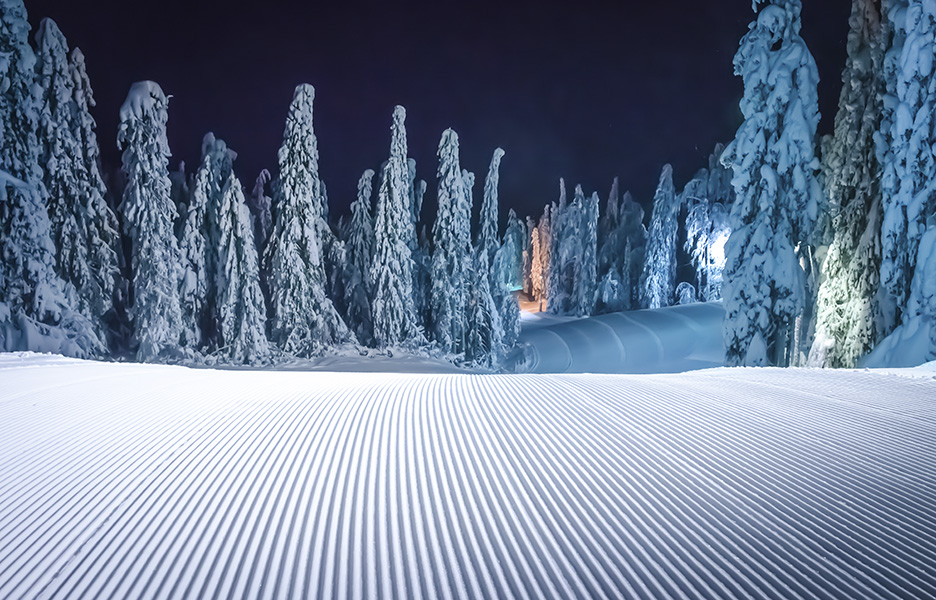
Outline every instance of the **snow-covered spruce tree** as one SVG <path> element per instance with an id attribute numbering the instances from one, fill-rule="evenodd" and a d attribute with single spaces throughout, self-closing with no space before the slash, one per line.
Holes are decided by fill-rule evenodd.
<path id="1" fill-rule="evenodd" d="M 596 192 L 589 199 L 585 199 L 579 185 L 576 195 L 581 211 L 579 230 L 575 236 L 578 240 L 576 246 L 580 251 L 575 266 L 572 284 L 572 298 L 570 314 L 577 316 L 588 316 L 594 313 L 598 283 L 597 278 L 597 237 L 599 214 L 599 199 Z"/>
<path id="2" fill-rule="evenodd" d="M 648 241 L 648 232 L 644 224 L 644 210 L 627 191 L 622 198 L 619 225 L 621 236 L 625 239 L 622 269 L 622 283 L 624 290 L 624 310 L 631 310 L 639 308 L 640 285 Z"/>
<path id="3" fill-rule="evenodd" d="M 544 250 L 549 259 L 544 265 L 546 275 L 545 280 L 545 295 L 548 300 L 546 308 L 548 312 L 559 315 L 566 314 L 569 293 L 566 288 L 564 276 L 567 271 L 562 249 L 570 247 L 566 241 L 570 229 L 574 231 L 575 226 L 574 219 L 570 219 L 566 190 L 564 179 L 560 178 L 560 195 L 558 203 L 553 203 L 550 208 L 548 234 L 548 247 Z M 540 228 L 541 235 L 544 229 Z"/>
<path id="4" fill-rule="evenodd" d="M 519 305 L 514 293 L 521 289 L 523 279 L 522 264 L 523 248 L 525 244 L 525 227 L 512 209 L 508 213 L 507 227 L 502 244 L 495 254 L 494 262 L 492 266 L 492 293 L 500 315 L 500 319 L 503 330 L 503 344 L 506 350 L 514 346 L 519 336 L 520 330 L 520 320 Z"/>
<path id="5" fill-rule="evenodd" d="M 344 288 L 349 324 L 362 344 L 369 345 L 373 343 L 373 328 L 371 306 L 371 294 L 372 286 L 370 280 L 375 243 L 374 238 L 374 227 L 371 208 L 374 171 L 369 169 L 362 174 L 358 183 L 358 198 L 351 206 L 351 220 L 347 242 L 348 258 L 348 265 L 345 270 L 346 278 Z"/>
<path id="6" fill-rule="evenodd" d="M 597 282 L 595 314 L 601 314 L 620 311 L 626 309 L 622 271 L 627 239 L 620 224 L 619 181 L 617 177 L 613 181 L 607 204 L 607 208 L 600 217 L 598 231 Z"/>
<path id="7" fill-rule="evenodd" d="M 468 173 L 460 170 L 458 135 L 448 128 L 442 135 L 438 152 L 439 162 L 437 175 L 438 183 L 438 212 L 433 228 L 434 249 L 431 268 L 432 287 L 430 305 L 434 338 L 446 352 L 458 354 L 465 352 L 467 322 L 466 309 L 469 264 L 471 248 L 470 223 L 471 218 L 470 187 L 463 177 Z"/>
<path id="8" fill-rule="evenodd" d="M 168 100 L 157 83 L 149 81 L 134 83 L 120 111 L 118 143 L 123 150 L 123 169 L 128 178 L 121 205 L 125 230 L 133 249 L 131 262 L 133 301 L 130 313 L 133 325 L 137 359 L 143 363 L 181 357 L 187 349 L 183 345 L 183 326 L 178 287 L 181 274 L 179 265 L 181 257 L 173 228 L 177 212 L 171 200 L 168 168 L 169 148 L 166 136 Z"/>
<path id="9" fill-rule="evenodd" d="M 505 154 L 503 149 L 497 148 L 494 152 L 485 181 L 480 217 L 481 222 L 478 242 L 482 249 L 487 255 L 489 264 L 493 265 L 494 256 L 500 245 L 498 230 L 499 224 L 498 207 L 498 191 L 500 162 Z"/>
<path id="10" fill-rule="evenodd" d="M 223 189 L 233 170 L 233 161 L 237 155 L 210 132 L 203 137 L 201 153 L 201 162 L 196 173 L 190 201 L 182 218 L 179 248 L 181 253 L 183 274 L 180 283 L 180 302 L 183 313 L 183 333 L 185 345 L 200 349 L 218 347 L 217 324 L 218 312 L 214 306 L 216 271 L 214 260 L 220 237 L 218 218 Z"/>
<path id="11" fill-rule="evenodd" d="M 696 271 L 696 287 L 700 300 L 709 302 L 721 300 L 721 286 L 725 262 L 724 247 L 730 233 L 727 210 L 724 203 L 727 194 L 719 194 L 717 185 L 712 185 L 712 180 L 720 177 L 723 167 L 713 165 L 713 170 L 701 169 L 691 181 L 683 188 L 681 203 L 688 208 L 685 222 L 686 236 L 684 249 L 690 256 Z"/>
<path id="12" fill-rule="evenodd" d="M 726 358 L 728 365 L 790 365 L 798 356 L 794 333 L 797 318 L 802 316 L 806 300 L 805 276 L 799 258 L 809 252 L 809 240 L 817 217 L 821 192 L 816 175 L 819 165 L 814 155 L 816 130 L 819 118 L 817 96 L 818 73 L 814 61 L 800 35 L 800 0 L 771 0 L 757 15 L 734 58 L 735 73 L 743 77 L 745 93 L 740 105 L 745 120 L 723 155 L 722 162 L 733 169 L 733 184 L 737 197 L 731 212 L 732 233 L 726 245 L 726 263 L 724 283 Z"/>
<path id="13" fill-rule="evenodd" d="M 884 122 L 892 128 L 885 136 L 891 144 L 883 180 L 883 215 L 882 234 L 883 256 L 881 275 L 882 281 L 896 306 L 898 323 L 903 322 L 908 310 L 908 299 L 918 254 L 918 246 L 927 226 L 927 219 L 936 212 L 936 159 L 932 151 L 936 136 L 936 76 L 931 67 L 936 53 L 936 6 L 931 2 L 916 0 L 905 2 L 894 0 L 887 5 L 889 27 L 892 33 L 884 67 L 889 93 L 885 101 Z"/>
<path id="14" fill-rule="evenodd" d="M 56 271 L 76 293 L 71 302 L 94 327 L 99 339 L 106 340 L 105 315 L 111 310 L 119 268 L 116 250 L 118 238 L 116 217 L 105 202 L 105 189 L 98 165 L 99 149 L 89 108 L 95 104 L 85 68 L 83 55 L 76 49 L 69 60 L 66 40 L 52 19 L 44 19 L 41 24 L 36 37 L 38 52 L 38 82 L 41 88 L 38 140 L 40 145 L 40 163 L 45 166 L 44 182 L 48 197 L 48 209 L 53 243 L 56 249 L 55 262 Z"/>
<path id="15" fill-rule="evenodd" d="M 880 124 L 883 93 L 882 73 L 884 53 L 879 9 L 872 0 L 853 0 L 847 48 L 848 52 L 834 135 L 823 156 L 824 181 L 834 226 L 834 238 L 823 266 L 823 281 L 818 293 L 817 332 L 810 354 L 810 365 L 851 368 L 878 343 L 885 332 L 885 319 L 879 282 L 881 259 L 880 229 L 882 217 L 880 186 L 880 168 L 875 151 L 874 138 Z"/>
<path id="16" fill-rule="evenodd" d="M 671 165 L 667 164 L 663 168 L 655 195 L 645 262 L 642 276 L 640 301 L 642 307 L 653 309 L 669 306 L 673 303 L 676 284 L 676 241 L 678 229 L 678 219 L 681 198 L 675 192 Z"/>
<path id="17" fill-rule="evenodd" d="M 273 227 L 272 210 L 272 198 L 266 195 L 266 188 L 271 182 L 272 177 L 268 169 L 263 169 L 258 176 L 248 200 L 248 207 L 250 208 L 254 224 L 254 232 L 258 253 L 262 255 Z"/>
<path id="18" fill-rule="evenodd" d="M 327 284 L 324 261 L 323 238 L 328 227 L 325 218 L 324 194 L 318 172 L 318 150 L 313 128 L 314 87 L 304 83 L 296 88 L 287 119 L 283 143 L 279 151 L 279 177 L 275 192 L 276 222 L 265 255 L 271 299 L 272 321 L 270 329 L 272 341 L 286 353 L 306 357 L 319 354 L 330 346 L 354 341 L 354 336 L 348 329 L 325 292 Z"/>
<path id="19" fill-rule="evenodd" d="M 219 199 L 211 205 L 209 220 L 215 224 L 217 239 L 212 247 L 213 281 L 212 307 L 217 325 L 216 337 L 210 349 L 221 361 L 243 364 L 255 364 L 267 362 L 272 354 L 266 335 L 266 309 L 264 297 L 260 287 L 259 264 L 249 210 L 245 202 L 242 186 L 233 173 L 229 171 Z"/>
<path id="20" fill-rule="evenodd" d="M 29 26 L 21 0 L 0 0 L 0 142 L 0 350 L 28 350 L 53 352 L 82 357 L 102 356 L 106 349 L 93 324 L 72 305 L 74 290 L 55 273 L 55 250 L 51 237 L 51 227 L 44 199 L 45 192 L 39 160 L 40 148 L 36 137 L 39 121 L 37 90 L 35 83 L 36 57 L 28 42 Z"/>
<path id="21" fill-rule="evenodd" d="M 424 345 L 425 341 L 418 320 L 413 287 L 415 265 L 408 243 L 412 226 L 412 210 L 409 204 L 409 179 L 407 161 L 407 146 L 405 124 L 405 110 L 401 105 L 394 108 L 391 135 L 390 159 L 384 166 L 378 196 L 374 229 L 374 259 L 371 267 L 370 284 L 372 288 L 372 316 L 374 342 L 380 347 L 405 346 L 414 347 Z"/>
<path id="22" fill-rule="evenodd" d="M 484 248 L 479 245 L 472 252 L 473 262 L 467 266 L 467 296 L 466 317 L 467 325 L 465 349 L 465 357 L 470 363 L 478 366 L 491 367 L 499 363 L 505 352 L 504 343 L 504 333 L 498 308 L 491 291 L 490 276 L 490 268 Z"/>

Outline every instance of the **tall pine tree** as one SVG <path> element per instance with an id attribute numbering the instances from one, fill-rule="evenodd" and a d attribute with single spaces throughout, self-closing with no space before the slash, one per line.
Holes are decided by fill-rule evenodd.
<path id="1" fill-rule="evenodd" d="M 147 362 L 179 357 L 184 348 L 182 317 L 178 292 L 180 254 L 173 228 L 177 213 L 170 197 L 171 187 L 168 170 L 169 148 L 166 133 L 168 114 L 168 100 L 157 83 L 145 81 L 133 85 L 120 111 L 120 125 L 118 131 L 118 143 L 123 149 L 123 169 L 128 179 L 121 206 L 124 217 L 124 226 L 132 248 L 132 281 L 133 303 L 131 312 L 138 361 Z"/>
<path id="2" fill-rule="evenodd" d="M 373 334 L 376 344 L 383 348 L 395 346 L 421 346 L 425 341 L 419 324 L 413 286 L 415 265 L 409 242 L 413 225 L 413 210 L 410 204 L 410 179 L 407 161 L 407 145 L 405 125 L 405 110 L 401 105 L 394 108 L 391 136 L 390 160 L 384 166 L 378 196 L 374 229 L 375 252 L 371 269 Z"/>
<path id="3" fill-rule="evenodd" d="M 439 148 L 438 185 L 438 212 L 433 228 L 434 249 L 431 270 L 431 312 L 434 338 L 445 351 L 458 354 L 465 351 L 467 327 L 466 315 L 469 257 L 471 250 L 470 225 L 471 211 L 469 182 L 465 181 L 465 173 L 460 169 L 458 135 L 449 128 L 443 133 Z"/>
<path id="4" fill-rule="evenodd" d="M 374 171 L 367 169 L 359 179 L 357 200 L 351 205 L 351 222 L 347 241 L 348 253 L 348 266 L 346 270 L 345 295 L 345 303 L 347 307 L 349 323 L 361 344 L 373 344 L 373 327 L 371 307 L 372 284 L 370 279 L 375 246 L 374 229 L 371 206 Z"/>
<path id="5" fill-rule="evenodd" d="M 760 9 L 734 58 L 735 73 L 743 78 L 745 93 L 740 105 L 745 120 L 721 160 L 735 172 L 732 183 L 738 196 L 731 211 L 732 234 L 726 245 L 726 264 L 723 294 L 726 311 L 725 331 L 727 364 L 789 366 L 797 357 L 794 329 L 805 308 L 807 292 L 804 272 L 799 259 L 808 251 L 813 227 L 818 215 L 821 192 L 816 175 L 819 165 L 814 155 L 816 129 L 819 121 L 817 94 L 818 73 L 814 61 L 799 33 L 801 6 L 800 0 L 772 0 Z"/>
<path id="6" fill-rule="evenodd" d="M 55 268 L 55 250 L 51 236 L 51 226 L 44 198 L 46 193 L 42 179 L 37 138 L 39 116 L 35 68 L 37 58 L 28 43 L 29 26 L 22 0 L 0 0 L 0 94 L 0 348 L 7 350 L 31 350 L 55 352 L 83 357 L 102 355 L 106 350 L 94 324 L 77 310 L 74 303 L 75 290 L 57 275 Z"/>
<path id="7" fill-rule="evenodd" d="M 678 218 L 680 207 L 680 198 L 676 195 L 673 180 L 672 166 L 667 164 L 663 169 L 655 195 L 645 263 L 643 272 L 641 290 L 641 305 L 645 308 L 654 309 L 669 306 L 673 303 L 676 284 L 676 240 L 678 228 Z"/>
<path id="8" fill-rule="evenodd" d="M 883 92 L 883 68 L 884 50 L 880 10 L 872 0 L 853 0 L 847 48 L 848 54 L 833 137 L 823 157 L 824 181 L 834 227 L 834 238 L 823 266 L 824 279 L 819 291 L 817 334 L 810 353 L 810 363 L 819 366 L 852 367 L 878 343 L 887 328 L 880 287 L 882 198 L 880 186 L 881 172 L 875 149 L 875 138 L 881 119 Z"/>
<path id="9" fill-rule="evenodd" d="M 41 88 L 39 129 L 40 159 L 45 168 L 44 179 L 55 254 L 56 271 L 75 292 L 73 304 L 94 327 L 101 340 L 106 339 L 105 315 L 111 310 L 119 270 L 116 249 L 118 237 L 116 217 L 107 205 L 104 197 L 106 192 L 98 164 L 99 149 L 89 108 L 94 102 L 81 53 L 76 49 L 69 61 L 67 43 L 64 36 L 52 20 L 44 19 L 37 33 L 39 84 Z"/>
<path id="10" fill-rule="evenodd" d="M 326 347 L 354 341 L 354 336 L 348 329 L 326 293 L 327 284 L 323 241 L 327 230 L 325 196 L 318 170 L 318 150 L 313 128 L 313 114 L 314 88 L 309 84 L 297 86 L 289 110 L 283 143 L 279 152 L 279 177 L 276 189 L 276 221 L 266 252 L 272 312 L 271 338 L 284 352 L 300 356 L 319 355 Z"/>

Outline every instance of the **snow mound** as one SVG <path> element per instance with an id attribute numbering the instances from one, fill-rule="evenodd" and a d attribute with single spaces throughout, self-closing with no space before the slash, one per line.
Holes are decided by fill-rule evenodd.
<path id="1" fill-rule="evenodd" d="M 506 376 L 214 371 L 150 365 L 90 363 L 18 354 L 0 362 L 0 598 L 508 598 L 936 598 L 936 444 L 936 383 L 857 371 L 721 369 L 673 375 Z"/>
<path id="2" fill-rule="evenodd" d="M 517 348 L 508 356 L 506 367 L 510 371 L 526 373 L 607 373 L 630 374 L 671 373 L 724 366 L 725 353 L 723 335 L 724 310 L 720 303 L 698 303 L 659 309 L 624 312 L 580 319 L 545 316 L 525 317 Z"/>

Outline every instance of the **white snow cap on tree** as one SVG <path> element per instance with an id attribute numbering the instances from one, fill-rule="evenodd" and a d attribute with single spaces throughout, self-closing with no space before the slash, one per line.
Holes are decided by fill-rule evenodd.
<path id="1" fill-rule="evenodd" d="M 817 95 L 818 72 L 814 61 L 800 35 L 800 0 L 773 0 L 762 8 L 743 39 L 734 60 L 735 73 L 743 77 L 745 93 L 740 105 L 745 120 L 721 160 L 734 171 L 732 182 L 737 195 L 731 214 L 732 233 L 726 245 L 726 264 L 723 295 L 726 311 L 725 331 L 728 365 L 788 365 L 795 358 L 794 327 L 805 306 L 805 277 L 797 252 L 808 253 L 812 229 L 818 215 L 821 192 L 816 175 L 819 164 L 814 154 L 816 130 L 819 118 Z"/>
<path id="2" fill-rule="evenodd" d="M 177 357 L 185 349 L 182 342 L 182 315 L 178 295 L 179 267 L 180 255 L 173 228 L 177 213 L 170 196 L 171 186 L 168 170 L 169 149 L 166 134 L 168 115 L 168 99 L 156 83 L 148 81 L 134 83 L 120 112 L 121 122 L 118 131 L 118 143 L 123 149 L 123 167 L 128 179 L 121 206 L 125 228 L 132 245 L 132 281 L 134 300 L 131 310 L 138 361 L 145 362 Z"/>
<path id="3" fill-rule="evenodd" d="M 313 104 L 315 92 L 311 85 L 303 84 L 296 88 L 288 114 L 283 143 L 279 151 L 279 178 L 276 192 L 276 221 L 266 254 L 273 317 L 271 330 L 273 341 L 286 353 L 306 357 L 320 354 L 326 347 L 356 341 L 326 294 L 327 282 L 324 263 L 323 240 L 330 233 L 326 221 L 324 189 L 318 172 L 318 150 L 313 128 Z"/>

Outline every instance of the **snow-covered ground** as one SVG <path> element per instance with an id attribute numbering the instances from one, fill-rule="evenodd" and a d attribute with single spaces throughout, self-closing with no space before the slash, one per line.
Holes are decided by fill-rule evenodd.
<path id="1" fill-rule="evenodd" d="M 725 353 L 723 334 L 724 309 L 720 303 L 699 303 L 653 310 L 642 310 L 617 313 L 582 319 L 573 319 L 540 313 L 523 315 L 522 332 L 517 346 L 509 357 L 507 366 L 510 371 L 528 373 L 672 373 L 723 366 Z"/>
<path id="2" fill-rule="evenodd" d="M 498 375 L 219 371 L 143 365 L 90 363 L 39 355 L 0 355 L 0 598 L 287 598 L 453 597 L 804 598 L 936 598 L 936 371 L 916 370 L 913 377 L 870 371 L 714 369 L 674 375 Z"/>

